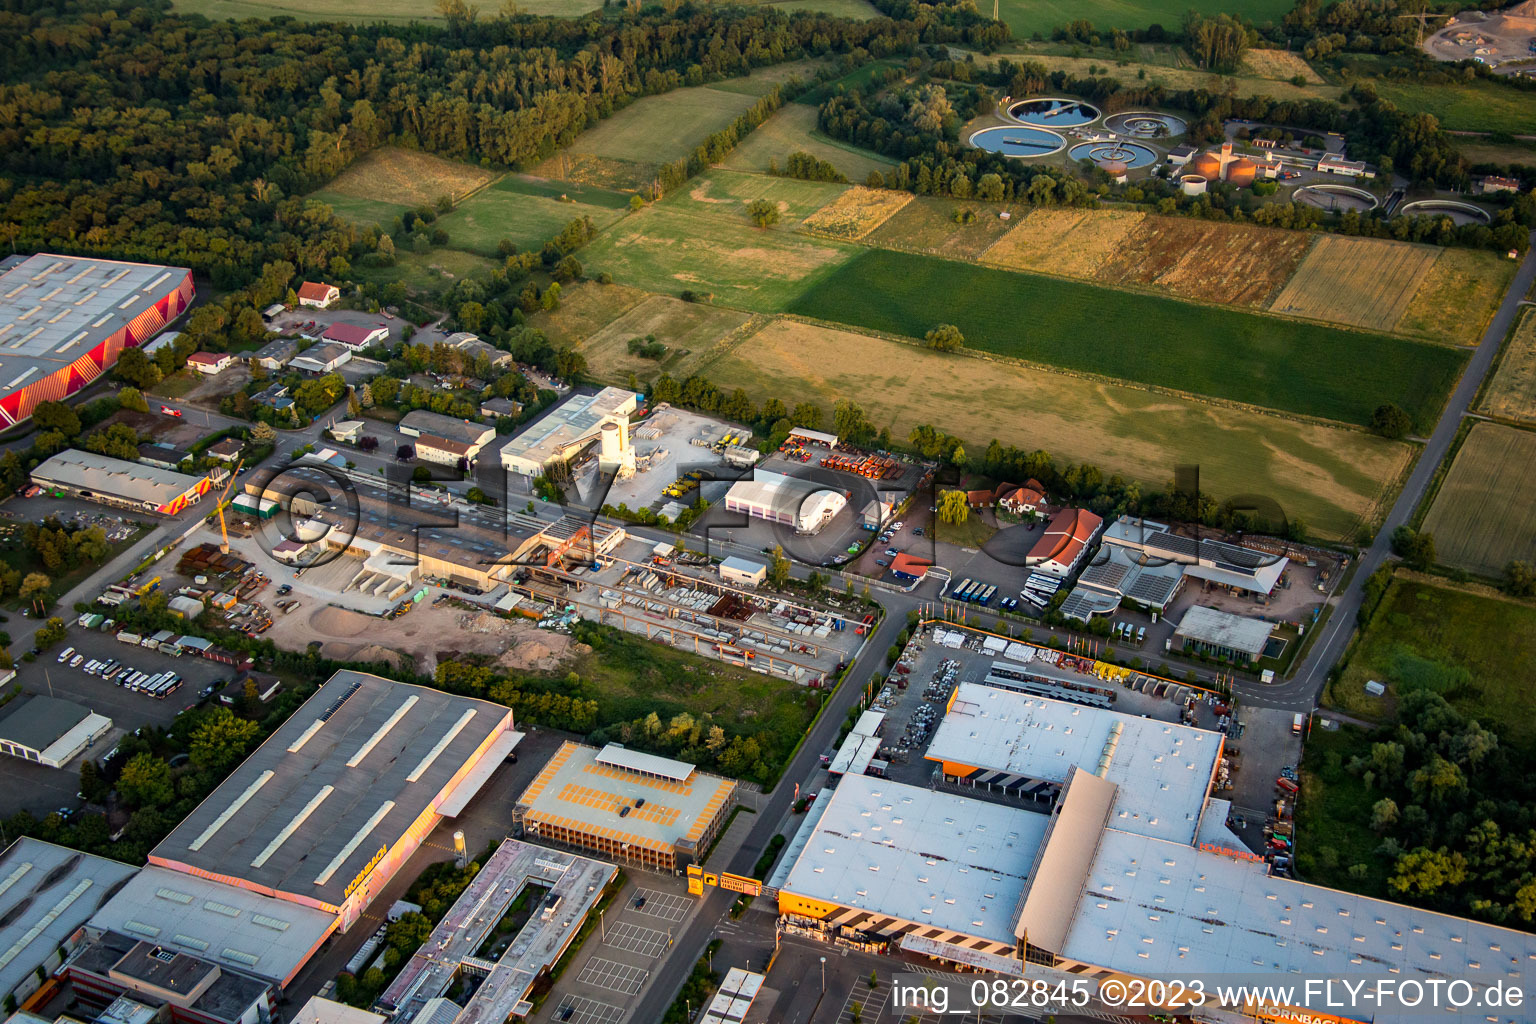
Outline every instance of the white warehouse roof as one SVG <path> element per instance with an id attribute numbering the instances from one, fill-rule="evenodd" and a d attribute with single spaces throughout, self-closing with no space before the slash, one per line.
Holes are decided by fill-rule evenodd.
<path id="1" fill-rule="evenodd" d="M 1222 745 L 1220 734 L 1201 729 L 962 681 L 958 687 L 928 749 L 926 757 L 1055 783 L 1065 782 L 1073 765 L 1103 776 L 1119 787 L 1108 826 L 1185 843 L 1193 842 Z M 1106 752 L 1110 756 L 1103 772 L 1097 770 Z"/>

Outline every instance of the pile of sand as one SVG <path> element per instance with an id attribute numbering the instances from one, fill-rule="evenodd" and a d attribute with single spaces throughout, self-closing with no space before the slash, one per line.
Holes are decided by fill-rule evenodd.
<path id="1" fill-rule="evenodd" d="M 331 606 L 324 606 L 314 611 L 309 620 L 309 626 L 317 633 L 337 637 L 354 637 L 379 629 L 380 620 L 345 609 Z"/>

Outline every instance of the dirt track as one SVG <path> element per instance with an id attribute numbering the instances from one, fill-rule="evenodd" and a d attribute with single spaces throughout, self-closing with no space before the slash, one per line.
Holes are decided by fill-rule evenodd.
<path id="1" fill-rule="evenodd" d="M 446 604 L 434 605 L 428 602 L 398 619 L 387 620 L 332 606 L 305 602 L 288 615 L 279 615 L 267 635 L 281 647 L 299 650 L 319 641 L 323 655 L 340 660 L 394 660 L 401 654 L 413 660 L 417 672 L 428 674 L 434 672 L 440 655 L 449 654 L 495 655 L 502 666 L 517 671 L 551 671 L 579 651 L 568 636 L 539 629 L 531 620 L 507 620 L 491 613 L 470 611 Z"/>

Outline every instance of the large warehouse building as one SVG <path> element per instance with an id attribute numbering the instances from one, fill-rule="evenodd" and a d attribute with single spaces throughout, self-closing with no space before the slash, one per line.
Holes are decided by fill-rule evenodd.
<path id="1" fill-rule="evenodd" d="M 443 818 L 457 816 L 522 737 L 512 729 L 512 712 L 505 707 L 344 669 L 334 675 L 150 853 L 149 863 L 326 912 L 344 932 Z"/>
<path id="2" fill-rule="evenodd" d="M 814 534 L 827 525 L 847 505 L 844 493 L 814 482 L 758 469 L 753 478 L 736 481 L 730 488 L 725 500 L 727 510 L 792 527 L 799 534 Z"/>
<path id="3" fill-rule="evenodd" d="M 73 702 L 37 694 L 0 719 L 0 753 L 39 763 L 48 767 L 62 768 L 108 732 L 112 726 L 111 719 Z"/>
<path id="4" fill-rule="evenodd" d="M 210 492 L 215 482 L 211 475 L 193 476 L 95 453 L 66 448 L 31 470 L 31 481 L 42 488 L 109 505 L 174 517 Z M 213 472 L 224 478 L 227 470 L 220 469 Z"/>
<path id="5" fill-rule="evenodd" d="M 507 471 L 527 477 L 537 476 L 551 465 L 569 459 L 586 446 L 597 441 L 604 425 L 611 423 L 627 426 L 630 416 L 636 411 L 641 396 L 624 388 L 606 387 L 594 395 L 574 395 L 554 407 L 523 429 L 500 449 L 502 465 Z"/>
<path id="6" fill-rule="evenodd" d="M 1225 827 L 1226 803 L 1208 798 L 1211 767 L 1223 741 L 1217 733 L 970 684 L 961 684 L 928 752 L 953 782 L 971 783 L 985 799 L 855 775 L 843 775 L 829 800 L 815 802 L 773 875 L 783 930 L 858 948 L 915 953 L 987 971 L 1071 984 L 1073 979 L 1261 976 L 1265 982 L 1295 975 L 1336 978 L 1346 975 L 1517 983 L 1536 965 L 1536 935 L 1272 876 L 1263 857 L 1249 852 Z M 1396 1014 L 1283 1006 L 1260 1020 L 1341 1022 L 1398 1019 Z M 1523 1009 L 1470 1005 L 1432 1019 L 1503 1024 L 1530 1019 Z M 1252 1021 L 1254 1007 L 1203 1008 L 1201 1020 Z M 1019 779 L 1050 780 L 1050 799 L 1036 802 L 1012 784 Z"/>
<path id="7" fill-rule="evenodd" d="M 130 865 L 24 836 L 0 853 L 0 1000 L 11 998 L 20 1003 L 41 985 L 40 971 L 45 975 L 57 968 L 64 956 L 75 947 L 75 931 L 138 870 Z"/>
<path id="8" fill-rule="evenodd" d="M 695 765 L 610 744 L 601 749 L 566 741 L 518 800 L 515 816 L 529 835 L 594 851 L 606 858 L 637 863 L 656 870 L 677 871 L 697 862 L 725 820 L 734 800 L 735 782 L 696 770 Z"/>
<path id="9" fill-rule="evenodd" d="M 97 379 L 114 365 L 122 351 L 148 342 L 186 310 L 195 295 L 192 274 L 188 269 L 38 253 L 0 272 L 0 430 L 29 419 L 38 402 L 63 400 Z"/>

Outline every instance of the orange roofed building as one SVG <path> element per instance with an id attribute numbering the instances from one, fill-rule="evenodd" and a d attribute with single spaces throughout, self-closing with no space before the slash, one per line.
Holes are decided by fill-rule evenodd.
<path id="1" fill-rule="evenodd" d="M 1070 576 L 1083 561 L 1103 527 L 1103 519 L 1087 510 L 1068 508 L 1056 512 L 1049 520 L 1044 534 L 1029 552 L 1027 564 L 1031 569 L 1064 578 Z"/>

